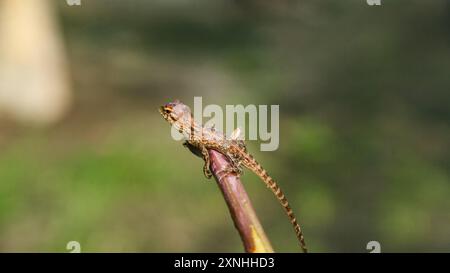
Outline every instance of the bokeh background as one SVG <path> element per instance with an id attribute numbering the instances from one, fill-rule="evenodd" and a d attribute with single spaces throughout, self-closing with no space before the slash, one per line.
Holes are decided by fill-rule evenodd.
<path id="1" fill-rule="evenodd" d="M 68 6 L 65 1 L 31 1 L 1 0 L 0 14 L 0 251 L 66 252 L 67 241 L 79 241 L 83 252 L 242 252 L 243 248 L 220 192 L 213 180 L 206 180 L 202 173 L 202 162 L 170 137 L 170 126 L 158 115 L 157 106 L 177 98 L 192 106 L 194 96 L 202 96 L 204 104 L 280 104 L 280 148 L 273 152 L 259 152 L 259 142 L 251 141 L 248 148 L 280 183 L 299 218 L 311 252 L 368 252 L 365 245 L 372 240 L 380 241 L 382 252 L 450 252 L 450 187 L 449 172 L 450 150 L 450 2 L 445 0 L 409 0 L 383 1 L 381 6 L 368 6 L 364 0 L 238 1 L 156 1 L 82 0 L 82 6 Z M 264 227 L 277 252 L 300 252 L 294 233 L 278 202 L 256 176 L 246 171 L 243 180 Z"/>

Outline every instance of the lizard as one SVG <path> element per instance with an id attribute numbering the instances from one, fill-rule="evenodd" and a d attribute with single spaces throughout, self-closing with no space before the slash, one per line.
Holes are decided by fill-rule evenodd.
<path id="1" fill-rule="evenodd" d="M 185 137 L 186 141 L 182 144 L 196 155 L 203 158 L 204 162 L 203 171 L 206 178 L 210 179 L 212 174 L 209 168 L 210 164 L 209 154 L 208 150 L 213 149 L 225 155 L 229 160 L 232 166 L 230 170 L 225 170 L 241 176 L 244 167 L 256 174 L 274 194 L 283 208 L 289 219 L 294 229 L 302 250 L 305 254 L 307 250 L 302 230 L 286 197 L 276 182 L 261 165 L 254 158 L 247 150 L 246 146 L 244 141 L 239 139 L 240 132 L 239 128 L 234 131 L 228 139 L 222 132 L 216 131 L 214 127 L 208 128 L 196 122 L 188 106 L 177 100 L 170 102 L 159 108 L 159 110 L 164 119 L 168 122 Z"/>

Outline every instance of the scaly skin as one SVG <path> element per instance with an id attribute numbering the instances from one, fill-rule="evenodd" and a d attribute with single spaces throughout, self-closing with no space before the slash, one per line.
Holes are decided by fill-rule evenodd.
<path id="1" fill-rule="evenodd" d="M 203 158 L 205 162 L 203 170 L 206 177 L 210 179 L 212 175 L 209 169 L 210 163 L 208 150 L 213 149 L 227 156 L 233 167 L 228 171 L 233 172 L 239 175 L 242 173 L 244 167 L 255 173 L 275 195 L 279 201 L 293 226 L 303 252 L 307 253 L 307 250 L 302 231 L 292 210 L 287 199 L 277 184 L 262 166 L 247 152 L 245 144 L 242 140 L 237 140 L 238 136 L 234 134 L 229 140 L 225 135 L 217 131 L 213 128 L 206 128 L 200 125 L 195 122 L 189 107 L 178 101 L 175 101 L 160 107 L 160 112 L 165 119 L 181 133 L 185 136 L 187 140 L 183 145 L 190 149 L 193 153 Z"/>

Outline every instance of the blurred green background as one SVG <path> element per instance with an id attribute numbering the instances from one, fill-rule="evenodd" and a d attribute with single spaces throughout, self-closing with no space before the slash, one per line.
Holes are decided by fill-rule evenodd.
<path id="1" fill-rule="evenodd" d="M 53 1 L 67 56 L 73 93 L 72 108 L 58 123 L 45 126 L 25 124 L 8 117 L 0 118 L 0 251 L 64 252 L 68 241 L 77 240 L 85 252 L 242 252 L 243 248 L 220 192 L 214 181 L 205 179 L 202 173 L 202 162 L 170 137 L 170 126 L 160 117 L 156 107 L 176 98 L 192 106 L 194 96 L 203 96 L 203 104 L 280 104 L 280 148 L 273 152 L 259 152 L 259 142 L 251 141 L 248 148 L 283 188 L 300 220 L 310 252 L 366 252 L 367 241 L 380 241 L 382 252 L 450 252 L 450 183 L 449 178 L 450 140 L 450 2 L 445 0 L 411 0 L 383 1 L 380 7 L 369 7 L 364 0 L 238 1 L 156 1 L 82 0 L 82 7 L 69 6 L 63 1 Z M 254 175 L 247 171 L 242 179 L 276 252 L 300 252 L 294 232 L 276 199 Z"/>

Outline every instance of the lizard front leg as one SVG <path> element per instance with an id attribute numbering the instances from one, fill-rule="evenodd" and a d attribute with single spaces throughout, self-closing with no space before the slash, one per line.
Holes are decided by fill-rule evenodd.
<path id="1" fill-rule="evenodd" d="M 210 179 L 212 176 L 212 174 L 209 168 L 210 164 L 209 152 L 208 152 L 207 148 L 203 145 L 194 145 L 189 142 L 190 141 L 185 141 L 182 145 L 189 149 L 192 153 L 202 158 L 203 158 L 204 162 L 203 171 L 206 178 Z"/>
<path id="2" fill-rule="evenodd" d="M 212 174 L 210 170 L 210 162 L 209 153 L 207 149 L 203 144 L 200 148 L 201 150 L 202 155 L 204 160 L 204 164 L 203 171 L 206 178 L 209 179 L 212 177 Z"/>

